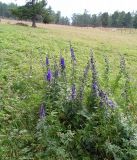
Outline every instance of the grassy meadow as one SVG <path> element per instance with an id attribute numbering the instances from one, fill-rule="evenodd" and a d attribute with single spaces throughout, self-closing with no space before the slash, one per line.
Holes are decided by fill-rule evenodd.
<path id="1" fill-rule="evenodd" d="M 71 87 L 71 64 L 70 45 L 69 47 L 70 40 L 74 50 L 77 62 L 76 63 L 76 68 L 75 72 L 76 76 L 75 82 L 79 82 L 90 56 L 90 49 L 93 49 L 99 81 L 103 89 L 107 92 L 112 91 L 117 81 L 117 76 L 119 73 L 120 59 L 120 55 L 125 56 L 126 68 L 130 81 L 130 86 L 132 94 L 132 100 L 126 107 L 130 110 L 134 109 L 134 118 L 136 118 L 137 92 L 136 88 L 137 84 L 136 78 L 137 76 L 137 30 L 132 29 L 90 28 L 86 28 L 52 25 L 38 25 L 38 28 L 25 27 L 12 24 L 0 24 L 0 25 L 0 154 L 1 160 L 27 160 L 31 159 L 36 160 L 57 159 L 61 160 L 72 159 L 85 160 L 92 159 L 99 160 L 99 157 L 93 157 L 87 153 L 87 154 L 79 148 L 79 154 L 74 153 L 70 156 L 66 150 L 60 146 L 56 145 L 55 141 L 52 141 L 56 136 L 51 137 L 49 136 L 58 130 L 59 137 L 63 139 L 62 145 L 66 145 L 67 143 L 71 143 L 71 138 L 76 134 L 71 127 L 66 129 L 62 130 L 60 123 L 55 120 L 59 115 L 57 110 L 54 110 L 54 104 L 50 109 L 50 102 L 47 110 L 47 114 L 50 115 L 46 123 L 53 125 L 53 129 L 48 126 L 45 130 L 50 130 L 49 134 L 43 138 L 38 138 L 37 135 L 41 137 L 47 134 L 43 130 L 44 134 L 37 130 L 44 124 L 39 121 L 39 108 L 44 99 L 45 91 L 45 84 L 44 73 L 47 71 L 42 67 L 45 62 L 46 55 L 48 55 L 52 69 L 54 67 L 53 62 L 54 64 L 53 56 L 58 60 L 57 65 L 61 54 L 64 57 L 66 65 L 66 76 L 69 82 L 68 83 L 70 89 Z M 121 90 L 125 81 L 122 78 L 119 82 L 119 86 L 113 94 L 110 93 L 110 97 L 117 102 L 118 106 L 122 106 L 124 101 L 121 95 Z M 108 57 L 109 65 L 109 81 L 106 83 L 104 76 L 105 65 L 104 56 Z M 86 86 L 87 90 L 86 94 L 88 94 L 89 88 L 91 84 L 90 78 L 92 73 L 89 73 Z M 106 160 L 110 160 L 113 159 L 118 160 L 118 158 L 111 158 L 111 154 L 108 153 Z M 51 142 L 51 151 L 46 145 L 46 144 Z M 131 158 L 121 158 L 121 160 L 134 160 Z M 43 139 L 49 139 L 49 140 L 43 142 Z M 55 149 L 58 149 L 56 154 L 54 153 Z M 84 134 L 83 131 L 79 135 Z M 44 152 L 48 151 L 48 155 Z M 58 129 L 56 126 L 58 123 Z"/>

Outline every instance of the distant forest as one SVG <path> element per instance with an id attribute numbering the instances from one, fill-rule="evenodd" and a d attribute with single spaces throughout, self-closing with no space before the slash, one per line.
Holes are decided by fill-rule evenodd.
<path id="1" fill-rule="evenodd" d="M 15 18 L 11 13 L 11 9 L 15 8 L 18 6 L 13 3 L 8 4 L 0 2 L 0 17 L 1 17 L 5 18 L 3 17 L 10 18 Z"/>
<path id="2" fill-rule="evenodd" d="M 94 27 L 114 27 L 119 28 L 123 27 L 128 28 L 137 28 L 137 12 L 132 12 L 134 13 L 129 12 L 121 11 L 122 12 L 116 11 L 112 14 L 110 14 L 107 12 L 96 14 L 89 14 L 87 10 L 85 10 L 83 14 L 79 14 L 75 13 L 73 14 L 71 20 L 67 17 L 65 17 L 61 16 L 61 12 L 59 11 L 57 12 L 53 11 L 51 7 L 47 7 L 49 8 L 45 8 L 42 16 L 38 16 L 37 19 L 37 21 L 47 23 L 60 24 L 65 25 L 69 25 L 85 27 L 91 26 Z M 17 19 L 17 17 L 13 16 L 11 10 L 16 8 L 17 6 L 15 3 L 7 4 L 0 2 L 0 17 L 7 18 L 12 18 Z"/>

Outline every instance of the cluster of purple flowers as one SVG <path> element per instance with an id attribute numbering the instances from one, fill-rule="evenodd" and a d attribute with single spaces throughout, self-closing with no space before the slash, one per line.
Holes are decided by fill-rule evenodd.
<path id="1" fill-rule="evenodd" d="M 75 69 L 76 59 L 75 55 L 74 50 L 71 45 L 71 42 L 70 44 L 70 52 L 71 56 L 72 68 L 72 83 L 71 94 L 71 98 L 72 100 L 76 98 L 76 87 L 74 83 L 75 83 Z"/>
<path id="2" fill-rule="evenodd" d="M 45 78 L 48 82 L 52 82 L 51 81 L 54 75 L 55 79 L 56 78 L 59 76 L 59 70 L 57 64 L 54 64 L 54 70 L 55 70 L 53 75 L 52 76 L 52 71 L 50 70 L 49 63 L 49 59 L 46 55 L 46 60 L 47 72 L 45 76 Z M 61 55 L 60 62 L 60 66 L 63 71 L 65 68 L 65 60 Z"/>
<path id="3" fill-rule="evenodd" d="M 66 69 L 65 68 L 65 61 L 63 57 L 61 55 L 60 61 L 60 65 L 62 70 Z"/>
<path id="4" fill-rule="evenodd" d="M 92 83 L 91 87 L 93 92 L 93 96 L 98 99 L 100 100 L 100 104 L 103 106 L 104 105 L 108 106 L 112 108 L 115 108 L 117 106 L 115 102 L 114 102 L 110 99 L 109 98 L 107 94 L 101 89 L 98 80 L 98 75 L 96 69 L 95 62 L 93 54 L 93 52 L 91 49 L 91 55 L 90 60 L 87 65 L 84 71 L 83 79 L 82 80 L 82 84 L 78 93 L 79 94 L 79 98 L 82 99 L 83 95 L 84 87 L 87 75 L 90 68 L 91 66 L 92 76 Z M 56 78 L 59 76 L 59 69 L 55 59 L 54 68 L 54 72 L 52 76 L 52 72 L 50 68 L 49 59 L 47 55 L 46 57 L 46 61 L 47 72 L 45 76 L 46 81 L 51 82 L 53 77 Z M 71 100 L 73 100 L 75 99 L 77 95 L 76 91 L 76 87 L 75 82 L 74 83 L 75 77 L 72 82 L 71 93 Z M 70 49 L 73 67 L 73 74 L 74 72 L 74 63 L 76 60 L 76 59 L 73 48 L 70 45 Z M 64 56 L 63 58 L 61 55 L 60 60 L 60 71 L 64 71 L 65 67 L 66 68 Z M 45 107 L 43 103 L 40 107 L 40 111 L 39 112 L 40 118 L 44 118 L 46 113 L 45 112 Z M 123 58 L 121 60 L 121 70 L 124 70 L 125 66 L 125 62 Z"/>
<path id="5" fill-rule="evenodd" d="M 49 81 L 49 83 L 52 79 L 52 73 L 50 69 L 49 68 L 46 76 L 47 81 Z"/>
<path id="6" fill-rule="evenodd" d="M 107 94 L 102 90 L 99 90 L 99 96 L 101 100 L 101 102 L 105 104 L 107 106 L 112 107 L 110 108 L 115 108 L 116 107 L 116 103 L 114 102 L 110 99 L 109 98 Z"/>
<path id="7" fill-rule="evenodd" d="M 103 105 L 103 104 L 113 108 L 116 107 L 116 103 L 109 99 L 108 95 L 102 90 L 100 88 L 98 81 L 97 74 L 96 70 L 95 63 L 93 55 L 93 53 L 91 50 L 91 63 L 92 77 L 92 85 L 93 95 L 100 99 L 101 104 Z"/>

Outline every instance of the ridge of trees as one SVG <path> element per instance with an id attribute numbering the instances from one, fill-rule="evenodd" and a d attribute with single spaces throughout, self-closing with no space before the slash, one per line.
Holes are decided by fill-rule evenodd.
<path id="1" fill-rule="evenodd" d="M 17 5 L 13 3 L 8 4 L 0 2 L 0 17 L 5 18 L 5 17 L 8 18 L 15 18 L 15 17 L 11 12 L 12 9 L 17 8 Z"/>
<path id="2" fill-rule="evenodd" d="M 41 9 L 38 8 L 38 9 L 35 15 L 36 16 L 35 19 L 40 22 L 47 23 L 57 24 L 68 25 L 78 26 L 85 27 L 91 26 L 94 27 L 114 27 L 119 28 L 123 27 L 128 28 L 137 28 L 137 12 L 134 12 L 116 11 L 114 13 L 110 14 L 107 12 L 96 14 L 89 14 L 87 10 L 83 11 L 85 12 L 81 14 L 74 13 L 72 16 L 71 21 L 68 17 L 65 17 L 61 16 L 61 12 L 59 11 L 55 12 L 50 6 L 48 7 L 44 7 L 48 4 L 46 3 L 41 6 Z M 28 14 L 24 11 L 23 6 L 19 6 L 19 8 L 16 4 L 12 3 L 8 4 L 0 2 L 0 17 L 12 18 L 21 19 L 21 20 L 26 19 L 31 19 L 32 21 L 32 15 L 30 9 Z M 27 5 L 28 7 L 32 6 L 28 1 L 25 6 Z M 40 2 L 46 2 L 43 0 L 37 3 L 40 4 Z M 18 9 L 20 9 L 19 13 L 18 10 Z M 21 15 L 21 11 L 23 12 Z M 31 2 L 33 0 L 29 1 Z"/>
<path id="3" fill-rule="evenodd" d="M 127 13 L 124 11 L 118 12 L 120 11 L 116 11 L 112 14 L 108 14 L 108 12 L 101 13 L 97 14 L 92 14 L 94 15 L 89 14 L 87 10 L 85 10 L 83 14 L 76 14 L 74 13 L 72 17 L 72 25 L 77 26 L 81 26 L 81 27 L 85 26 L 100 27 L 114 27 L 119 28 L 123 27 L 128 28 L 137 28 L 137 12 L 135 13 L 127 12 Z"/>

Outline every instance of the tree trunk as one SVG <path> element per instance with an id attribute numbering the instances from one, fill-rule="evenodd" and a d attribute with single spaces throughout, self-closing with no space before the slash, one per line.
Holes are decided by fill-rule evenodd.
<path id="1" fill-rule="evenodd" d="M 32 20 L 32 27 L 36 27 L 36 15 L 33 15 Z M 32 0 L 32 6 L 33 8 L 35 4 L 35 0 Z"/>
<path id="2" fill-rule="evenodd" d="M 36 19 L 34 15 L 32 18 L 32 27 L 36 27 Z"/>

